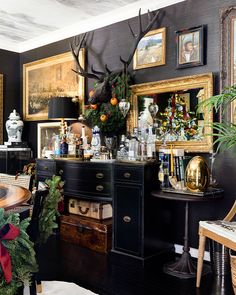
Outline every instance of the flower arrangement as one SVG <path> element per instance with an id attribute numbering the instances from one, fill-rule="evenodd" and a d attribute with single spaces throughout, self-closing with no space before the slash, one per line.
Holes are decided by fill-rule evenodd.
<path id="1" fill-rule="evenodd" d="M 124 100 L 129 100 L 131 93 L 129 86 L 130 80 L 130 76 L 123 73 L 121 75 L 117 75 L 113 81 L 112 88 L 112 97 L 106 102 L 88 105 L 85 111 L 85 116 L 89 124 L 93 126 L 97 125 L 100 129 L 102 133 L 118 133 L 122 131 L 125 127 L 126 121 L 125 116 L 120 109 L 119 103 Z M 90 96 L 92 95 L 94 90 L 90 90 Z M 96 83 L 95 86 L 96 89 Z"/>
<path id="2" fill-rule="evenodd" d="M 24 220 L 20 221 L 19 214 L 10 212 L 10 213 L 4 211 L 4 209 L 0 208 L 0 237 L 1 235 L 0 246 L 1 250 L 0 261 L 1 265 L 0 270 L 0 293 L 6 295 L 15 295 L 18 289 L 24 285 L 24 282 L 29 281 L 31 273 L 37 271 L 37 265 L 35 257 L 34 244 L 30 240 L 26 230 L 29 224 L 29 218 Z"/>

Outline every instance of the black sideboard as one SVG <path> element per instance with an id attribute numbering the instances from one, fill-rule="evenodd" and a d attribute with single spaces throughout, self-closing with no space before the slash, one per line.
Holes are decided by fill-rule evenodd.
<path id="1" fill-rule="evenodd" d="M 173 250 L 173 245 L 164 243 L 158 240 L 158 234 L 156 230 L 155 216 L 156 212 L 155 199 L 150 194 L 152 190 L 159 188 L 158 175 L 158 166 L 156 162 L 134 163 L 129 162 L 125 163 L 119 162 L 110 163 L 92 162 L 84 162 L 76 160 L 60 159 L 37 159 L 37 181 L 43 181 L 54 174 L 61 175 L 63 180 L 65 180 L 64 189 L 65 201 L 70 197 L 89 200 L 93 201 L 108 202 L 112 203 L 113 211 L 113 244 L 111 252 L 113 257 L 123 257 L 125 260 L 134 258 L 143 264 L 147 260 L 169 249 Z"/>

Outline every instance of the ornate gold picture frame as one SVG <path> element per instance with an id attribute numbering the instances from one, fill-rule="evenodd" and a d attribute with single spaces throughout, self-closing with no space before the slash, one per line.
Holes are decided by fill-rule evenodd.
<path id="1" fill-rule="evenodd" d="M 84 78 L 73 72 L 72 69 L 76 69 L 76 64 L 72 55 L 71 52 L 61 54 L 32 62 L 23 65 L 23 106 L 24 110 L 23 112 L 24 120 L 28 121 L 39 120 L 47 120 L 48 116 L 48 103 L 51 98 L 57 96 L 65 96 L 78 97 L 82 105 L 80 109 L 83 109 L 84 91 Z M 84 67 L 85 63 L 85 50 L 81 49 L 79 56 L 81 66 Z"/>
<path id="2" fill-rule="evenodd" d="M 228 87 L 236 83 L 236 6 L 231 6 L 221 10 L 221 87 L 220 91 L 222 92 L 225 87 Z M 236 124 L 236 103 L 234 100 L 225 112 L 224 112 L 222 120 L 230 122 Z"/>
<path id="3" fill-rule="evenodd" d="M 165 29 L 164 27 L 159 29 L 153 30 L 147 33 L 140 41 L 134 55 L 133 64 L 133 68 L 134 70 L 157 66 L 164 65 L 166 61 L 166 27 Z"/>

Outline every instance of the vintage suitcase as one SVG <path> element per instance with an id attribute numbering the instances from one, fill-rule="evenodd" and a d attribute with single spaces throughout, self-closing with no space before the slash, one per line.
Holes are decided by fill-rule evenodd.
<path id="1" fill-rule="evenodd" d="M 63 240 L 74 243 L 86 248 L 100 252 L 106 253 L 111 249 L 112 237 L 112 219 L 107 219 L 102 221 L 81 216 L 73 214 L 66 215 L 61 215 L 60 220 L 60 238 Z"/>
<path id="2" fill-rule="evenodd" d="M 111 204 L 107 203 L 95 202 L 88 201 L 76 199 L 69 199 L 69 210 L 68 208 L 69 213 L 77 214 L 79 215 L 97 219 L 101 220 L 105 219 L 113 217 L 112 216 L 112 208 Z"/>

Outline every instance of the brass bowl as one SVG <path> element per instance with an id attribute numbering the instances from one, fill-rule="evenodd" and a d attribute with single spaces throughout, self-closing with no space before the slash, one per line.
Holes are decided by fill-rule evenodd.
<path id="1" fill-rule="evenodd" d="M 206 190 L 209 185 L 210 175 L 209 169 L 207 164 L 204 158 L 200 156 L 194 156 L 189 162 L 186 168 L 185 175 L 185 184 L 186 186 L 190 191 L 197 192 Z"/>

